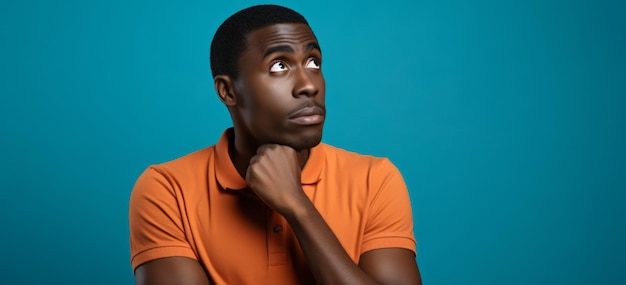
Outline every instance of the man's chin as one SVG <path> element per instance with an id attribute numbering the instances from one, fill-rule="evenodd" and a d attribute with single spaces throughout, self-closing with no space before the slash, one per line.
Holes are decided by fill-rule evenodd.
<path id="1" fill-rule="evenodd" d="M 287 145 L 298 151 L 309 149 L 314 147 L 318 145 L 321 141 L 322 137 L 321 132 L 319 135 L 303 137 L 299 138 L 295 141 L 287 143 L 286 145 Z"/>

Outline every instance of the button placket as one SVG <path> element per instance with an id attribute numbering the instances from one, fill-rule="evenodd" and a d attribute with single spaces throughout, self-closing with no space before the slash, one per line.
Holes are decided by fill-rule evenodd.
<path id="1" fill-rule="evenodd" d="M 286 222 L 283 217 L 276 213 L 277 212 L 272 212 L 269 220 L 268 221 L 267 230 L 268 252 L 268 264 L 271 266 L 279 265 L 283 265 L 287 263 L 287 237 L 285 231 Z"/>

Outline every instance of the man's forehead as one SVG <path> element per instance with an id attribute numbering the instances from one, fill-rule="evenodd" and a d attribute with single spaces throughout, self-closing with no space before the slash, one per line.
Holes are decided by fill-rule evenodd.
<path id="1" fill-rule="evenodd" d="M 271 47 L 277 45 L 290 45 L 299 46 L 303 48 L 313 43 L 319 48 L 316 37 L 308 25 L 299 23 L 295 24 L 288 23 L 286 24 L 275 24 L 252 31 L 246 37 L 248 47 L 262 52 Z"/>

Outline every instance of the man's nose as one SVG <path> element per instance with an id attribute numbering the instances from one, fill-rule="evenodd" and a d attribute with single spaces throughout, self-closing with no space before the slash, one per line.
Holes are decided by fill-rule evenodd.
<path id="1" fill-rule="evenodd" d="M 294 97 L 302 96 L 306 96 L 310 97 L 318 95 L 319 88 L 313 78 L 314 74 L 312 74 L 305 68 L 299 68 L 296 70 L 295 79 L 294 77 L 295 82 L 293 92 Z"/>

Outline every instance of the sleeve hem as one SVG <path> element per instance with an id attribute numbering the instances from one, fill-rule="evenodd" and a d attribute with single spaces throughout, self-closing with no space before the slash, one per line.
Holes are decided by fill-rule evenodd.
<path id="1" fill-rule="evenodd" d="M 406 237 L 398 236 L 392 237 L 385 237 L 372 239 L 368 241 L 364 242 L 361 248 L 361 255 L 368 251 L 376 249 L 389 248 L 402 248 L 407 249 L 411 251 L 417 255 L 416 250 L 416 243 L 414 239 Z"/>
<path id="2" fill-rule="evenodd" d="M 134 255 L 131 259 L 131 263 L 133 272 L 137 269 L 137 267 L 146 262 L 161 258 L 178 256 L 179 257 L 187 257 L 192 259 L 197 260 L 197 257 L 194 253 L 191 248 L 182 246 L 162 246 L 145 250 L 138 253 Z"/>

